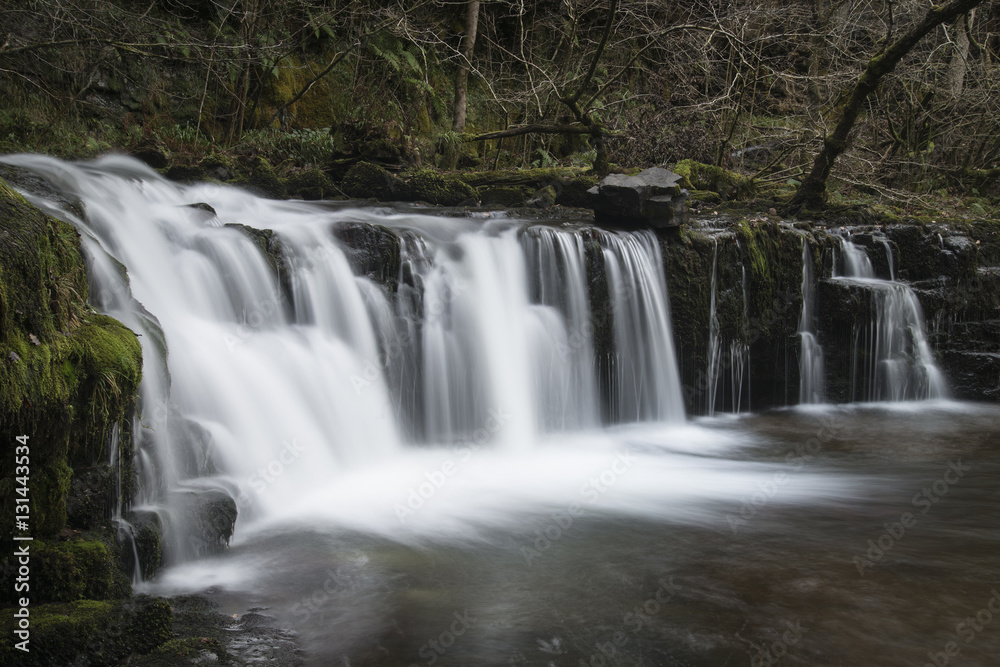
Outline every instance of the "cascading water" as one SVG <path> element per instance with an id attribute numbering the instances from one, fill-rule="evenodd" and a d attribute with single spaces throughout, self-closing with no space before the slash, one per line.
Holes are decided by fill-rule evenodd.
<path id="1" fill-rule="evenodd" d="M 713 254 L 711 280 L 711 290 L 709 320 L 709 338 L 707 358 L 708 360 L 706 402 L 706 414 L 713 416 L 715 412 L 716 395 L 718 383 L 720 359 L 719 355 L 720 349 L 719 324 L 716 310 L 717 296 L 718 239 L 713 238 Z"/>
<path id="2" fill-rule="evenodd" d="M 924 318 L 917 298 L 909 286 L 897 282 L 878 279 L 872 264 L 863 248 L 842 237 L 843 275 L 834 279 L 848 281 L 870 292 L 872 301 L 872 316 L 866 326 L 855 327 L 852 357 L 852 401 L 896 401 L 944 398 L 948 396 L 947 383 L 935 362 L 924 332 Z"/>
<path id="3" fill-rule="evenodd" d="M 813 264 L 807 240 L 802 240 L 802 261 L 803 265 L 802 282 L 802 308 L 798 330 L 800 341 L 800 382 L 799 403 L 804 404 L 822 403 L 825 399 L 825 379 L 823 350 L 816 337 L 814 312 L 815 304 L 815 286 L 813 278 Z"/>
<path id="4" fill-rule="evenodd" d="M 7 157 L 84 201 L 86 221 L 36 197 L 31 200 L 79 227 L 90 267 L 92 304 L 141 333 L 145 371 L 134 441 L 141 490 L 129 522 L 154 513 L 166 524 L 170 560 L 137 590 L 172 598 L 176 616 L 215 622 L 161 648 L 153 660 L 170 660 L 177 647 L 196 647 L 199 662 L 241 662 L 274 661 L 277 639 L 302 650 L 287 662 L 315 665 L 767 664 L 786 654 L 789 662 L 863 664 L 893 636 L 896 664 L 914 664 L 954 639 L 954 624 L 924 613 L 912 624 L 913 608 L 980 609 L 990 593 L 974 582 L 957 593 L 953 580 L 977 571 L 982 582 L 996 581 L 994 515 L 996 406 L 953 403 L 823 407 L 684 422 L 659 244 L 675 242 L 647 233 L 615 233 L 582 226 L 541 226 L 480 212 L 450 217 L 319 202 L 274 202 L 219 185 L 178 186 L 124 157 L 77 165 L 36 157 Z M 851 258 L 854 275 L 818 283 L 850 304 L 872 301 L 872 329 L 896 330 L 908 343 L 886 357 L 915 377 L 932 369 L 916 309 L 898 283 L 876 280 L 862 249 L 844 246 L 836 255 Z M 753 325 L 733 322 L 754 312 L 753 274 L 722 255 L 715 263 L 718 350 L 721 408 L 748 406 L 749 375 L 737 380 L 745 353 L 729 339 L 749 340 Z M 197 504 L 222 496 L 239 499 L 238 529 L 228 550 L 199 540 Z M 960 486 L 903 538 L 887 521 L 931 478 Z M 804 246 L 802 335 L 826 321 L 816 305 Z M 998 645 L 986 631 L 962 651 L 974 664 L 992 664 Z M 857 356 L 867 360 L 881 344 L 865 323 Z M 826 349 L 830 396 L 835 356 L 847 368 L 846 346 Z M 892 548 L 873 559 L 869 546 L 892 538 Z M 226 614 L 203 614 L 208 602 Z"/>
<path id="5" fill-rule="evenodd" d="M 262 201 L 237 190 L 208 185 L 180 187 L 126 158 L 106 158 L 93 165 L 73 166 L 46 158 L 16 157 L 9 160 L 30 167 L 85 201 L 87 221 L 60 211 L 84 232 L 84 244 L 92 269 L 96 305 L 143 335 L 144 371 L 137 458 L 143 481 L 137 509 L 163 512 L 173 557 L 181 559 L 210 551 L 184 531 L 193 497 L 220 492 L 239 499 L 241 517 L 264 517 L 306 489 L 321 489 L 343 471 L 386 459 L 410 442 L 447 443 L 470 439 L 501 416 L 505 427 L 490 435 L 490 447 L 514 451 L 532 448 L 541 434 L 600 426 L 600 402 L 609 404 L 609 422 L 684 421 L 684 412 L 672 340 L 662 260 L 656 238 L 648 233 L 585 232 L 595 245 L 590 257 L 581 232 L 519 224 L 335 211 L 314 205 Z M 400 245 L 400 274 L 396 294 L 356 274 L 330 227 L 358 220 L 391 225 Z M 246 232 L 227 223 L 272 229 L 280 245 L 286 285 Z M 591 294 L 589 280 L 603 275 L 608 294 Z M 595 350 L 595 327 L 605 332 L 603 349 Z M 216 214 L 189 204 L 210 200 Z M 309 465 L 295 465 L 302 452 L 309 452 Z M 273 474 L 279 467 L 295 474 Z"/>

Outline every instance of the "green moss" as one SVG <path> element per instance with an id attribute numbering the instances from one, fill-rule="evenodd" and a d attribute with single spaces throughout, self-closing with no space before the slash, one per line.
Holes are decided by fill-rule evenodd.
<path id="1" fill-rule="evenodd" d="M 143 663 L 146 665 L 161 664 L 157 662 L 157 658 L 168 658 L 162 664 L 167 665 L 173 665 L 178 660 L 188 660 L 197 658 L 204 652 L 212 653 L 220 660 L 225 659 L 226 653 L 221 643 L 218 639 L 206 637 L 191 637 L 175 639 L 167 642 L 158 648 L 150 658 Z"/>
<path id="2" fill-rule="evenodd" d="M 38 598 L 73 600 L 82 596 L 110 597 L 128 593 L 128 582 L 118 564 L 117 547 L 109 534 L 97 541 L 75 540 L 58 546 L 40 541 L 61 532 L 70 520 L 68 508 L 72 504 L 77 528 L 94 528 L 97 513 L 104 515 L 110 508 L 106 501 L 119 496 L 112 475 L 88 475 L 96 466 L 107 462 L 109 437 L 115 425 L 120 427 L 119 457 L 131 461 L 131 429 L 129 423 L 141 377 L 142 363 L 141 347 L 135 334 L 112 318 L 93 313 L 86 304 L 87 280 L 76 229 L 65 223 L 45 216 L 0 181 L 0 437 L 6 443 L 23 434 L 29 435 L 31 470 L 30 532 L 37 538 Z M 0 520 L 13 524 L 13 457 L 0 461 Z M 133 487 L 130 466 L 123 473 L 121 502 L 127 502 Z M 9 554 L 0 558 L 0 574 L 11 571 Z M 80 483 L 73 485 L 78 470 Z"/>
<path id="3" fill-rule="evenodd" d="M 118 549 L 109 534 L 105 540 L 97 539 L 75 540 L 59 543 L 35 542 L 33 555 L 34 573 L 37 582 L 35 599 L 41 602 L 71 602 L 82 598 L 95 599 L 121 598 L 131 593 L 128 581 L 122 581 L 123 574 L 119 568 Z"/>
<path id="4" fill-rule="evenodd" d="M 284 185 L 275 173 L 273 168 L 267 160 L 261 157 L 256 157 L 249 163 L 249 173 L 234 182 L 238 185 L 244 187 L 256 195 L 267 198 L 280 199 L 286 196 L 286 189 Z"/>
<path id="5" fill-rule="evenodd" d="M 389 201 L 403 199 L 406 189 L 403 183 L 392 174 L 380 166 L 367 162 L 362 161 L 350 168 L 345 175 L 342 184 L 343 191 L 349 196 L 355 198 L 373 198 L 383 201 Z"/>
<path id="6" fill-rule="evenodd" d="M 455 176 L 425 169 L 419 170 L 412 174 L 409 180 L 410 194 L 413 199 L 439 205 L 454 206 L 470 201 L 477 202 L 477 193 L 469 184 Z"/>
<path id="7" fill-rule="evenodd" d="M 736 173 L 728 171 L 716 166 L 701 163 L 688 159 L 681 161 L 674 165 L 673 171 L 682 177 L 681 185 L 689 190 L 708 191 L 715 192 L 723 199 L 740 198 L 752 194 L 755 190 L 753 181 Z"/>
<path id="8" fill-rule="evenodd" d="M 338 194 L 339 192 L 327 176 L 320 169 L 312 169 L 294 174 L 286 180 L 286 190 L 290 197 L 308 200 L 318 200 Z"/>
<path id="9" fill-rule="evenodd" d="M 584 176 L 585 169 L 576 167 L 550 167 L 518 170 L 486 171 L 462 173 L 455 175 L 472 187 L 506 187 L 527 186 L 533 190 L 555 182 L 570 181 L 583 177 L 588 183 L 587 188 L 595 184 L 597 180 L 594 176 Z"/>
<path id="10" fill-rule="evenodd" d="M 514 207 L 523 206 L 526 199 L 526 195 L 530 195 L 530 192 L 526 192 L 524 188 L 516 187 L 485 187 L 480 189 L 480 198 L 483 205 L 498 205 L 506 207 Z"/>
<path id="11" fill-rule="evenodd" d="M 114 664 L 134 653 L 146 654 L 171 638 L 171 611 L 166 599 L 141 596 L 136 599 L 116 602 L 110 601 L 81 600 L 64 604 L 31 605 L 30 653 L 18 652 L 13 646 L 13 613 L 5 614 L 8 630 L 0 640 L 0 663 L 25 665 Z"/>
<path id="12" fill-rule="evenodd" d="M 205 157 L 199 162 L 199 166 L 204 172 L 207 177 L 223 181 L 233 180 L 245 175 L 237 160 L 231 156 L 222 153 L 214 152 Z"/>

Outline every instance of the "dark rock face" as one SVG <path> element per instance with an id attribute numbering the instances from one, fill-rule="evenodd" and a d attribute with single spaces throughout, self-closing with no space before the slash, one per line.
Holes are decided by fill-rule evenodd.
<path id="1" fill-rule="evenodd" d="M 598 224 L 636 228 L 652 227 L 656 228 L 675 227 L 687 221 L 687 192 L 680 187 L 680 176 L 665 169 L 654 167 L 643 171 L 636 175 L 610 174 L 589 191 Z"/>
<path id="2" fill-rule="evenodd" d="M 356 274 L 365 276 L 382 285 L 392 294 L 396 292 L 400 270 L 400 241 L 395 232 L 385 226 L 356 222 L 341 223 L 332 229 L 332 233 L 345 247 L 351 267 Z"/>
<path id="3" fill-rule="evenodd" d="M 815 274 L 815 329 L 825 357 L 825 389 L 828 402 L 862 400 L 855 370 L 872 361 L 857 349 L 856 332 L 870 329 L 875 311 L 872 290 L 849 281 L 833 280 L 834 258 L 840 255 L 838 236 L 819 227 L 742 221 L 703 232 L 686 229 L 679 237 L 661 236 L 678 360 L 688 414 L 703 414 L 711 403 L 718 410 L 733 410 L 732 392 L 738 389 L 740 369 L 752 384 L 743 397 L 751 396 L 753 410 L 797 403 L 799 374 L 798 318 L 801 312 L 802 241 L 808 242 Z M 923 311 L 926 337 L 955 397 L 964 400 L 1000 400 L 1000 267 L 1000 236 L 993 225 L 983 224 L 960 228 L 903 224 L 884 228 L 874 225 L 850 228 L 852 242 L 865 248 L 877 276 L 888 281 L 891 275 L 911 286 Z M 708 375 L 712 268 L 714 252 L 717 256 L 716 283 L 716 316 L 721 350 L 719 375 L 713 382 Z M 737 354 L 744 344 L 750 348 L 741 370 Z"/>
<path id="4" fill-rule="evenodd" d="M 175 519 L 187 527 L 190 536 L 188 544 L 180 546 L 189 556 L 201 557 L 221 552 L 226 549 L 233 534 L 238 512 L 236 501 L 227 493 L 219 489 L 209 489 L 174 493 L 173 505 L 178 508 L 178 515 Z"/>
<path id="5" fill-rule="evenodd" d="M 282 291 L 286 304 L 290 304 L 292 300 L 292 289 L 291 276 L 287 259 L 279 237 L 271 229 L 259 229 L 236 223 L 230 223 L 225 226 L 238 230 L 251 238 L 257 246 L 274 272 Z"/>

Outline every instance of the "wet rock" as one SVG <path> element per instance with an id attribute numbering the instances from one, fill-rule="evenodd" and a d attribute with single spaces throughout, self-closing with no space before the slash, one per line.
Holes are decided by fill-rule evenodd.
<path id="1" fill-rule="evenodd" d="M 210 590 L 204 595 L 187 595 L 169 598 L 173 611 L 173 630 L 175 637 L 147 655 L 142 656 L 130 663 L 142 667 L 170 667 L 188 664 L 225 664 L 234 665 L 267 664 L 283 667 L 303 665 L 294 633 L 276 626 L 274 618 L 256 609 L 244 614 L 219 614 L 219 605 L 205 595 L 217 595 L 216 591 Z"/>
<path id="2" fill-rule="evenodd" d="M 359 162 L 350 168 L 346 173 L 343 179 L 342 186 L 344 193 L 353 198 L 374 198 L 380 201 L 394 201 L 406 199 L 407 187 L 401 180 L 380 166 L 367 162 Z"/>
<path id="3" fill-rule="evenodd" d="M 149 579 L 153 577 L 160 566 L 162 561 L 162 524 L 159 516 L 156 512 L 148 511 L 134 511 L 127 515 L 130 544 L 123 545 L 122 554 L 123 565 L 128 573 L 138 569 L 144 579 Z M 138 562 L 134 561 L 138 556 Z"/>
<path id="4" fill-rule="evenodd" d="M 199 165 L 171 165 L 163 174 L 170 180 L 181 183 L 192 183 L 201 181 L 206 178 L 206 172 Z"/>
<path id="5" fill-rule="evenodd" d="M 77 529 L 86 530 L 107 526 L 117 498 L 116 481 L 111 466 L 104 464 L 85 468 L 80 468 L 74 471 L 67 500 L 67 520 L 69 525 Z"/>
<path id="6" fill-rule="evenodd" d="M 172 502 L 177 509 L 177 514 L 173 519 L 189 536 L 188 543 L 179 546 L 189 556 L 201 557 L 222 552 L 226 549 L 233 534 L 238 511 L 236 502 L 228 493 L 220 489 L 202 489 L 177 492 L 173 494 Z"/>
<path id="7" fill-rule="evenodd" d="M 169 603 L 165 599 L 139 596 L 131 599 L 120 601 L 80 600 L 63 604 L 31 605 L 30 653 L 19 651 L 13 647 L 13 614 L 7 614 L 9 629 L 0 643 L 0 663 L 32 666 L 69 665 L 104 665 L 115 664 L 133 654 L 147 654 L 171 638 L 171 612 Z"/>
<path id="8" fill-rule="evenodd" d="M 678 226 L 687 220 L 687 192 L 680 187 L 680 176 L 662 168 L 654 167 L 643 171 L 633 177 L 622 174 L 610 174 L 589 191 L 598 224 L 636 228 L 650 227 L 659 228 Z"/>
<path id="9" fill-rule="evenodd" d="M 552 186 L 548 186 L 537 191 L 526 201 L 525 205 L 534 208 L 547 208 L 553 206 L 555 203 L 557 195 L 555 188 Z"/>
<path id="10" fill-rule="evenodd" d="M 160 150 L 153 148 L 145 148 L 133 152 L 132 157 L 136 158 L 148 166 L 154 169 L 165 169 L 168 165 L 168 160 L 165 154 Z"/>
<path id="11" fill-rule="evenodd" d="M 55 186 L 32 171 L 21 167 L 0 163 L 0 178 L 21 190 L 46 199 L 69 211 L 78 217 L 83 218 L 85 214 L 83 202 L 75 196 L 67 194 L 59 190 Z"/>
<path id="12" fill-rule="evenodd" d="M 192 208 L 203 211 L 209 213 L 213 216 L 216 216 L 217 214 L 216 210 L 210 205 L 204 202 L 198 202 L 196 203 L 188 204 L 185 206 Z"/>
<path id="13" fill-rule="evenodd" d="M 992 352 L 980 352 L 949 350 L 942 354 L 942 366 L 950 385 L 954 398 L 962 400 L 982 400 L 986 398 L 1000 401 L 1000 353 Z"/>
<path id="14" fill-rule="evenodd" d="M 273 271 L 282 290 L 283 297 L 287 303 L 292 303 L 292 292 L 291 275 L 288 262 L 280 238 L 270 229 L 259 229 L 236 223 L 229 223 L 224 226 L 238 230 L 251 238 L 258 247 Z"/>
<path id="15" fill-rule="evenodd" d="M 357 222 L 348 222 L 340 224 L 333 228 L 332 233 L 343 245 L 352 268 L 356 274 L 365 276 L 386 287 L 391 294 L 396 292 L 401 263 L 399 238 L 393 230 L 383 226 Z"/>

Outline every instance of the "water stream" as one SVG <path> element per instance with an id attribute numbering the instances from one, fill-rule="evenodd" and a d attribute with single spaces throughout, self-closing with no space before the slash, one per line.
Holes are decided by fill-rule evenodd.
<path id="1" fill-rule="evenodd" d="M 660 246 L 651 232 L 611 232 L 576 223 L 544 225 L 495 213 L 443 216 L 420 210 L 264 200 L 224 185 L 175 185 L 129 158 L 111 157 L 87 165 L 18 155 L 4 160 L 28 167 L 84 201 L 86 221 L 36 197 L 32 200 L 80 228 L 91 272 L 93 304 L 143 335 L 144 375 L 136 440 L 141 492 L 133 510 L 160 514 L 168 541 L 168 566 L 136 588 L 156 594 L 204 593 L 237 616 L 257 607 L 298 633 L 307 663 L 317 665 L 760 665 L 922 664 L 954 638 L 956 622 L 986 605 L 999 578 L 997 407 L 951 403 L 926 341 L 919 306 L 906 285 L 877 279 L 862 249 L 844 240 L 842 278 L 873 293 L 873 325 L 857 335 L 873 364 L 858 364 L 859 400 L 893 399 L 898 403 L 800 408 L 689 419 L 685 417 Z M 385 281 L 361 274 L 335 229 L 374 224 L 398 247 L 398 272 Z M 189 526 L 190 498 L 222 493 L 238 500 L 239 518 L 228 550 L 201 543 Z M 803 244 L 802 404 L 823 402 L 823 356 L 815 341 L 812 260 Z M 966 664 L 989 664 L 1000 652 L 1000 629 L 987 625 L 961 647 Z M 749 409 L 747 344 L 730 345 L 733 410 Z M 279 274 L 246 228 L 273 230 L 286 271 Z M 708 350 L 714 366 L 721 352 L 716 324 Z M 907 510 L 918 518 L 906 529 L 895 527 Z"/>

